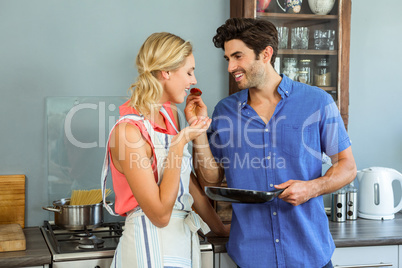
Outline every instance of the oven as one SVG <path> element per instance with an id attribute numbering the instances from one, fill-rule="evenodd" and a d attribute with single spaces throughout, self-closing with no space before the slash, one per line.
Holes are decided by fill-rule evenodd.
<path id="1" fill-rule="evenodd" d="M 56 226 L 53 222 L 45 221 L 41 229 L 43 235 L 52 255 L 52 268 L 103 268 L 110 267 L 117 245 L 124 229 L 124 222 L 103 223 L 101 226 L 91 230 L 75 231 L 62 229 Z M 202 263 L 202 268 L 213 268 L 214 262 L 214 257 L 212 244 L 210 244 L 205 236 L 200 237 L 200 243 Z"/>
<path id="2" fill-rule="evenodd" d="M 214 266 L 214 256 L 213 247 L 211 243 L 209 242 L 208 241 L 206 236 L 202 235 L 201 237 L 200 235 L 200 246 L 201 252 L 202 268 L 213 268 Z"/>

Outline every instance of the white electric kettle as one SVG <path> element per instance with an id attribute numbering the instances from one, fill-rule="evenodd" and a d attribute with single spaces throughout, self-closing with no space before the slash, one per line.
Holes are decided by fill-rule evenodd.
<path id="1" fill-rule="evenodd" d="M 395 213 L 402 209 L 402 197 L 395 208 L 394 205 L 394 195 L 392 181 L 399 180 L 402 186 L 402 174 L 395 170 L 394 169 L 378 167 L 372 167 L 370 168 L 364 169 L 357 172 L 357 179 L 359 183 L 358 196 L 358 216 L 362 218 L 378 220 L 384 220 L 393 219 Z"/>

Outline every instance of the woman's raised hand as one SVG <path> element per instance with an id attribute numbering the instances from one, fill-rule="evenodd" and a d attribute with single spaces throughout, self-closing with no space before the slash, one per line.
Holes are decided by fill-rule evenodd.
<path id="1" fill-rule="evenodd" d="M 200 120 L 207 118 L 208 114 L 207 109 L 207 107 L 202 100 L 201 96 L 196 95 L 194 94 L 190 94 L 187 98 L 186 102 L 186 106 L 184 110 L 187 122 L 191 125 L 192 122 L 197 119 Z"/>

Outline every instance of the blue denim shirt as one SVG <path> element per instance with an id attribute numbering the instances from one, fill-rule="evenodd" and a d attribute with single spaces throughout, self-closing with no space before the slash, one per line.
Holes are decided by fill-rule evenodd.
<path id="1" fill-rule="evenodd" d="M 243 90 L 224 99 L 217 104 L 212 117 L 213 121 L 208 136 L 214 157 L 224 166 L 228 187 L 264 191 L 275 190 L 274 185 L 290 180 L 310 180 L 320 177 L 322 172 L 322 152 L 331 156 L 348 148 L 351 144 L 338 109 L 331 96 L 321 89 L 296 82 L 283 75 L 278 91 L 282 98 L 278 104 L 270 121 L 266 124 L 248 103 L 248 89 Z M 328 219 L 325 212 L 322 195 L 298 206 L 294 206 L 277 198 L 270 202 L 261 204 L 233 204 L 233 211 L 230 237 L 227 246 L 228 253 L 241 268 L 276 267 L 322 267 L 329 262 L 335 247 L 328 225 Z"/>

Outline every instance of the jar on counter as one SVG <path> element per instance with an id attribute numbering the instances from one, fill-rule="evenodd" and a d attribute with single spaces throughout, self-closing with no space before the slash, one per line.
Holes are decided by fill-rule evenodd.
<path id="1" fill-rule="evenodd" d="M 331 220 L 337 222 L 344 222 L 346 219 L 346 193 L 344 189 L 339 189 L 339 190 L 331 194 L 332 198 L 331 207 Z"/>
<path id="2" fill-rule="evenodd" d="M 352 182 L 346 187 L 344 187 L 346 192 L 346 219 L 349 220 L 356 220 L 358 215 L 357 210 L 357 202 L 358 198 L 357 197 L 358 191 L 356 187 L 354 187 L 354 183 Z"/>
<path id="3" fill-rule="evenodd" d="M 303 59 L 299 61 L 299 66 L 298 81 L 306 84 L 311 85 L 312 83 L 312 76 L 311 69 L 312 71 L 311 63 L 311 59 Z"/>
<path id="4" fill-rule="evenodd" d="M 316 86 L 322 87 L 326 87 L 331 86 L 331 73 L 329 69 L 329 63 L 327 58 L 321 58 L 316 62 L 316 66 L 314 78 L 314 82 Z"/>
<path id="5" fill-rule="evenodd" d="M 284 66 L 284 67 L 282 72 L 291 79 L 294 80 L 298 79 L 297 78 L 298 69 L 297 66 L 297 59 L 295 58 L 284 58 L 283 62 Z"/>

